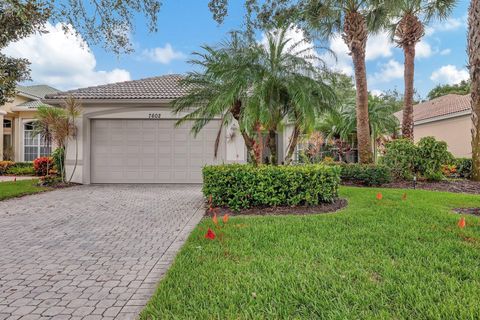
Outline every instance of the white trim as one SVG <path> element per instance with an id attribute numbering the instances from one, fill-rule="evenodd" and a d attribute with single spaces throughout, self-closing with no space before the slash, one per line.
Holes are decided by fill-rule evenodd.
<path id="1" fill-rule="evenodd" d="M 441 116 L 434 117 L 426 119 L 421 120 L 414 122 L 414 125 L 419 125 L 428 123 L 435 122 L 452 118 L 460 117 L 462 116 L 469 115 L 471 114 L 471 110 L 465 110 L 465 111 L 453 113 Z"/>

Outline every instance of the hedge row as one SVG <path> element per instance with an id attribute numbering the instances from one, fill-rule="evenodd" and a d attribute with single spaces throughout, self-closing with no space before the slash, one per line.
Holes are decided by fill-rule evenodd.
<path id="1" fill-rule="evenodd" d="M 265 166 L 255 167 L 251 165 L 239 164 L 207 166 L 203 168 L 203 193 L 208 199 L 211 195 L 213 206 L 225 206 L 235 210 L 259 206 L 285 206 L 308 205 L 317 205 L 323 202 L 332 202 L 338 197 L 338 188 L 340 181 L 340 169 L 336 166 L 328 166 L 319 164 L 295 166 Z"/>
<path id="2" fill-rule="evenodd" d="M 362 185 L 369 186 L 380 186 L 384 184 L 388 183 L 392 181 L 392 177 L 390 169 L 385 166 L 381 165 L 369 164 L 349 164 L 343 163 L 338 165 L 341 167 L 341 180 L 345 182 L 349 182 Z"/>

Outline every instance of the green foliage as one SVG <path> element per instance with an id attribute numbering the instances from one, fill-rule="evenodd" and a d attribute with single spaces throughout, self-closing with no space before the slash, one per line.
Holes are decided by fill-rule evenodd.
<path id="1" fill-rule="evenodd" d="M 470 158 L 456 158 L 453 162 L 453 163 L 456 167 L 456 174 L 461 178 L 465 178 L 469 179 L 471 177 L 472 169 L 472 159 Z"/>
<path id="2" fill-rule="evenodd" d="M 442 169 L 442 165 L 452 163 L 454 158 L 451 153 L 448 151 L 446 142 L 442 141 L 438 141 L 433 137 L 424 137 L 420 139 L 417 145 L 417 166 L 418 170 L 423 176 L 429 180 L 437 181 L 443 179 Z"/>
<path id="3" fill-rule="evenodd" d="M 15 163 L 16 162 L 10 161 L 0 161 L 0 175 L 7 173 L 8 169 L 12 167 Z"/>
<path id="4" fill-rule="evenodd" d="M 384 184 L 392 181 L 391 171 L 384 165 L 366 164 L 346 164 L 344 163 L 340 165 L 341 167 L 341 180 L 344 181 L 369 186 L 380 186 Z"/>
<path id="5" fill-rule="evenodd" d="M 449 94 L 454 94 L 465 95 L 470 93 L 470 81 L 466 81 L 464 80 L 460 82 L 461 83 L 451 85 L 451 84 L 438 85 L 434 88 L 428 93 L 427 98 L 430 100 Z"/>
<path id="6" fill-rule="evenodd" d="M 37 185 L 37 180 L 21 180 L 13 182 L 14 181 L 4 182 L 0 182 L 0 200 L 3 200 L 11 198 L 23 196 L 24 195 L 37 193 L 49 190 L 48 188 L 41 187 Z"/>
<path id="7" fill-rule="evenodd" d="M 226 206 L 234 210 L 259 206 L 279 206 L 316 205 L 322 202 L 333 202 L 337 197 L 337 192 L 340 179 L 340 169 L 335 166 L 313 165 L 289 166 L 265 166 L 255 167 L 250 165 L 232 164 L 230 165 L 206 166 L 203 170 L 203 194 L 207 197 L 212 197 L 212 205 L 217 206 Z"/>
<path id="8" fill-rule="evenodd" d="M 416 170 L 416 162 L 418 150 L 414 143 L 407 139 L 397 139 L 387 143 L 385 148 L 385 152 L 384 156 L 380 160 L 380 162 L 389 168 L 393 176 L 398 179 L 404 179 L 411 180 Z"/>
<path id="9" fill-rule="evenodd" d="M 31 176 L 35 175 L 35 171 L 32 164 L 28 162 L 29 166 L 24 166 L 20 165 L 20 166 L 16 164 L 8 169 L 7 172 L 7 174 L 19 176 Z"/>
<path id="10" fill-rule="evenodd" d="M 64 162 L 65 156 L 65 150 L 66 149 L 58 147 L 60 148 L 56 148 L 52 153 L 52 156 L 55 168 L 60 175 L 62 176 L 62 172 L 66 171 L 65 170 Z"/>

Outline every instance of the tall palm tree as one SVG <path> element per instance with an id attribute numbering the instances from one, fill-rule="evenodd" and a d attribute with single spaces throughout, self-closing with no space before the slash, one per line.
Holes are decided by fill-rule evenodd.
<path id="1" fill-rule="evenodd" d="M 468 13 L 468 45 L 469 65 L 471 82 L 472 112 L 472 120 L 473 124 L 472 129 L 472 179 L 476 181 L 480 181 L 480 0 L 471 0 L 471 1 Z"/>
<path id="2" fill-rule="evenodd" d="M 416 44 L 423 38 L 425 31 L 425 25 L 433 19 L 445 19 L 451 12 L 457 1 L 453 0 L 390 0 L 389 6 L 389 10 L 394 22 L 391 27 L 391 34 L 397 45 L 403 49 L 404 55 L 404 105 L 402 127 L 402 136 L 413 141 L 414 136 L 413 127 L 413 110 L 414 88 L 414 70 L 415 50 Z"/>
<path id="3" fill-rule="evenodd" d="M 330 39 L 340 33 L 352 56 L 356 87 L 356 107 L 357 131 L 357 137 L 359 149 L 359 157 L 361 163 L 371 163 L 373 160 L 372 147 L 370 139 L 370 134 L 368 112 L 368 94 L 366 68 L 365 60 L 366 58 L 366 45 L 369 33 L 378 31 L 386 23 L 386 9 L 379 1 L 371 0 L 309 0 L 305 7 L 305 19 L 309 28 L 322 40 Z"/>
<path id="4" fill-rule="evenodd" d="M 203 71 L 190 73 L 183 83 L 190 86 L 190 94 L 174 102 L 174 111 L 179 112 L 184 111 L 193 106 L 199 106 L 180 121 L 194 120 L 194 133 L 199 131 L 205 124 L 216 116 L 223 114 L 223 122 L 227 123 L 232 118 L 238 121 L 247 147 L 258 163 L 262 162 L 263 132 L 267 132 L 265 144 L 270 150 L 269 163 L 278 164 L 276 135 L 281 125 L 287 118 L 294 126 L 288 149 L 286 162 L 290 161 L 301 131 L 313 127 L 315 117 L 334 103 L 335 94 L 322 79 L 321 62 L 317 56 L 309 54 L 312 48 L 299 48 L 304 41 L 295 42 L 287 36 L 288 27 L 277 30 L 266 33 L 266 45 L 241 39 L 237 35 L 230 41 L 222 44 L 216 48 L 204 46 L 205 54 L 195 54 L 201 58 L 192 62 L 202 67 Z"/>
<path id="5" fill-rule="evenodd" d="M 72 96 L 68 96 L 63 103 L 66 116 L 71 127 L 70 131 L 69 136 L 74 139 L 75 143 L 75 160 L 73 169 L 68 182 L 71 182 L 76 170 L 78 163 L 78 140 L 77 133 L 78 135 L 76 124 L 77 118 L 81 115 L 82 109 L 81 103 L 76 99 Z M 65 156 L 66 158 L 66 153 Z"/>

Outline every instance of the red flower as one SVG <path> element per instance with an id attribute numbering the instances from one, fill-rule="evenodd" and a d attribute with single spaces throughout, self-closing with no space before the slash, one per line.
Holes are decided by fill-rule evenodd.
<path id="1" fill-rule="evenodd" d="M 229 216 L 230 215 L 226 214 L 223 216 L 223 223 L 226 224 L 228 222 Z"/>
<path id="2" fill-rule="evenodd" d="M 458 227 L 462 229 L 465 228 L 466 224 L 465 218 L 463 217 L 461 217 L 458 223 Z"/>
<path id="3" fill-rule="evenodd" d="M 378 200 L 382 200 L 383 196 L 382 193 L 378 192 L 380 193 L 377 193 L 376 197 Z"/>
<path id="4" fill-rule="evenodd" d="M 214 232 L 209 228 L 207 231 L 206 235 L 205 236 L 206 239 L 214 240 L 216 236 Z"/>

